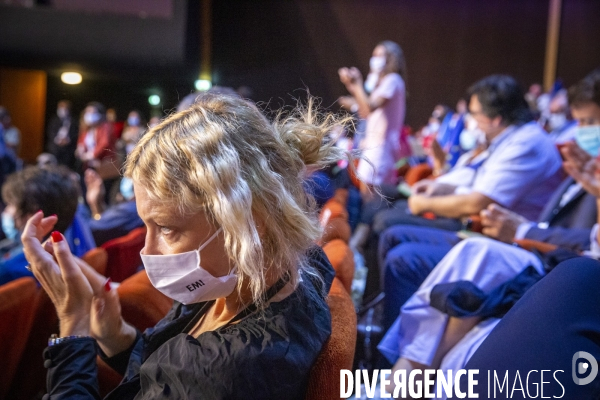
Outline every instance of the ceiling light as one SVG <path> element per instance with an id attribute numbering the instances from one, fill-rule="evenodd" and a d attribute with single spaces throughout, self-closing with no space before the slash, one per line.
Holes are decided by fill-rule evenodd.
<path id="1" fill-rule="evenodd" d="M 65 72 L 61 74 L 61 80 L 63 83 L 73 85 L 78 84 L 82 82 L 82 76 L 80 73 L 74 72 Z"/>

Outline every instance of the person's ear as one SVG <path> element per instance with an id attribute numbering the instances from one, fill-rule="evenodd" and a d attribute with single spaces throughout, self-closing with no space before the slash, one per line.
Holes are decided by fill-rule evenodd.
<path id="1" fill-rule="evenodd" d="M 502 121 L 503 121 L 501 116 L 497 116 L 492 119 L 492 126 L 498 128 L 502 125 Z"/>

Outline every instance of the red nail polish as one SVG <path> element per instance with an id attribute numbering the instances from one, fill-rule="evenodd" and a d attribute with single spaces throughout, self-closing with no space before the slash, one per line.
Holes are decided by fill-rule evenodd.
<path id="1" fill-rule="evenodd" d="M 51 217 L 57 217 L 57 214 L 52 214 Z"/>
<path id="2" fill-rule="evenodd" d="M 107 293 L 108 292 L 111 290 L 111 278 L 109 277 L 106 281 L 104 285 L 104 289 Z"/>
<path id="3" fill-rule="evenodd" d="M 63 237 L 61 233 L 57 231 L 53 231 L 51 234 L 51 236 L 53 243 L 57 243 L 62 241 L 63 239 Z"/>

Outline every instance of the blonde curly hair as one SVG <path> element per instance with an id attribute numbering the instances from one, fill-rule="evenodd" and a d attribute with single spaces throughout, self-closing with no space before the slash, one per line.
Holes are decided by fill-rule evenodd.
<path id="1" fill-rule="evenodd" d="M 288 275 L 292 284 L 297 285 L 300 269 L 312 273 L 306 258 L 307 251 L 322 234 L 314 199 L 303 189 L 303 180 L 307 167 L 318 168 L 351 155 L 327 142 L 326 137 L 334 126 L 347 123 L 347 119 L 317 113 L 310 98 L 307 106 L 286 114 L 281 112 L 272 124 L 254 104 L 237 97 L 218 95 L 204 95 L 188 108 L 165 119 L 142 137 L 126 161 L 124 174 L 146 188 L 151 198 L 176 205 L 182 215 L 205 211 L 211 220 L 223 229 L 227 254 L 237 267 L 238 276 L 248 278 L 254 302 L 261 308 L 263 292 L 267 289 L 265 279 L 267 269 L 273 270 L 278 278 Z M 238 279 L 238 290 L 240 292 L 243 279 Z"/>

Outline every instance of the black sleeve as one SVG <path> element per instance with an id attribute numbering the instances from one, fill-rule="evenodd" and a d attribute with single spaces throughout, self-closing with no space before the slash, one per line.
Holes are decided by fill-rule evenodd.
<path id="1" fill-rule="evenodd" d="M 55 400 L 88 400 L 100 398 L 97 379 L 96 346 L 95 340 L 90 337 L 73 339 L 51 347 L 47 347 L 44 352 L 44 365 L 48 368 L 47 383 L 48 394 L 43 398 Z"/>
<path id="2" fill-rule="evenodd" d="M 570 229 L 558 227 L 552 228 L 542 229 L 534 226 L 526 233 L 525 238 L 553 244 L 566 249 L 577 252 L 590 249 L 590 239 L 591 229 L 574 228 Z"/>
<path id="3" fill-rule="evenodd" d="M 102 360 L 114 370 L 121 375 L 125 375 L 129 362 L 133 349 L 137 346 L 138 342 L 142 340 L 142 336 L 140 332 L 136 330 L 137 334 L 135 339 L 131 345 L 128 349 L 122 352 L 111 357 L 107 357 L 105 353 L 98 347 L 98 354 Z"/>

